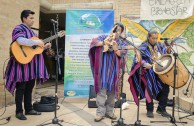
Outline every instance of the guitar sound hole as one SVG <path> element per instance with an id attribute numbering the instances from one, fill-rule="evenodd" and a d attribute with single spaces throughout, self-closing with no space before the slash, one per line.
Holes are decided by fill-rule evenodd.
<path id="1" fill-rule="evenodd" d="M 35 45 L 31 47 L 34 49 L 36 49 L 37 46 Z"/>

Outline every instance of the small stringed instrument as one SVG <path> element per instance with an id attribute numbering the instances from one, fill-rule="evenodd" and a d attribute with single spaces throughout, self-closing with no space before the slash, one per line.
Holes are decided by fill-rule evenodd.
<path id="1" fill-rule="evenodd" d="M 109 52 L 113 51 L 113 49 L 112 45 L 105 45 L 104 48 L 103 52 L 104 52 L 111 51 Z M 130 50 L 132 48 L 129 46 L 117 46 L 117 49 L 122 50 Z"/>
<path id="2" fill-rule="evenodd" d="M 11 48 L 11 52 L 17 61 L 22 64 L 26 64 L 30 62 L 36 54 L 39 54 L 43 52 L 44 48 L 39 46 L 27 46 L 21 45 L 16 41 L 14 41 L 11 45 L 10 50 Z M 65 31 L 59 31 L 61 32 L 57 32 L 59 33 L 43 40 L 41 40 L 45 43 L 49 42 L 54 39 L 59 37 L 63 37 L 65 35 Z M 29 39 L 33 40 L 39 40 L 39 38 L 35 37 L 33 37 Z"/>
<path id="3" fill-rule="evenodd" d="M 113 51 L 113 42 L 107 42 L 105 41 L 115 40 L 115 34 L 114 33 L 112 34 L 105 39 L 104 42 L 109 44 L 104 44 L 103 52 L 112 51 Z M 127 50 L 131 49 L 129 46 L 117 46 L 117 49 L 122 50 L 129 49 Z"/>

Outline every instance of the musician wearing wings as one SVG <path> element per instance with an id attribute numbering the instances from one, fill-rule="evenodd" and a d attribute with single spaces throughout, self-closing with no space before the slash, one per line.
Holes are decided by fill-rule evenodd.
<path id="1" fill-rule="evenodd" d="M 116 23 L 113 27 L 110 35 L 102 35 L 98 37 L 93 39 L 90 45 L 89 55 L 92 73 L 93 73 L 94 80 L 94 84 L 96 95 L 97 93 L 96 100 L 97 108 L 96 112 L 96 116 L 94 120 L 95 121 L 97 122 L 102 120 L 105 116 L 112 119 L 116 119 L 117 118 L 113 113 L 113 111 L 115 103 L 115 98 L 118 94 L 118 83 L 120 67 L 121 66 L 120 62 L 121 58 L 121 54 L 122 54 L 126 55 L 127 51 L 123 50 L 118 50 L 117 46 L 125 46 L 128 44 L 124 41 L 121 41 L 119 37 L 124 30 L 124 25 L 120 23 Z M 108 44 L 108 49 L 104 46 L 107 46 Z"/>
<path id="2" fill-rule="evenodd" d="M 155 29 L 154 29 L 148 32 L 147 40 L 142 43 L 139 47 L 139 50 L 144 53 L 137 53 L 132 65 L 131 72 L 128 80 L 130 84 L 130 88 L 134 98 L 134 99 L 137 105 L 138 103 L 138 95 L 140 94 L 140 99 L 146 98 L 147 117 L 153 118 L 154 117 L 153 110 L 154 112 L 153 99 L 154 99 L 159 101 L 157 110 L 155 111 L 159 114 L 160 114 L 165 117 L 170 117 L 171 115 L 170 114 L 166 112 L 167 101 L 169 92 L 169 85 L 165 84 L 161 81 L 156 73 L 154 73 L 153 69 L 153 65 L 161 55 L 172 52 L 170 50 L 170 49 L 160 42 L 156 42 L 159 40 L 158 39 L 159 30 Z M 141 83 L 139 86 L 139 75 L 140 61 L 143 66 L 141 77 Z M 142 57 L 142 60 L 139 59 Z"/>
<path id="3" fill-rule="evenodd" d="M 6 84 L 6 88 L 13 96 L 14 94 L 14 90 L 16 89 L 15 95 L 16 111 L 16 117 L 20 120 L 27 120 L 26 116 L 24 116 L 23 111 L 22 102 L 24 97 L 24 104 L 25 114 L 28 115 L 40 115 L 41 113 L 34 110 L 32 106 L 32 91 L 35 84 L 35 80 L 36 78 L 38 83 L 42 83 L 48 79 L 48 74 L 45 66 L 44 61 L 42 54 L 36 54 L 30 62 L 26 64 L 22 64 L 16 61 L 16 59 L 12 56 L 10 57 L 5 73 Z M 23 10 L 21 13 L 21 19 L 22 23 L 18 25 L 13 29 L 12 36 L 12 42 L 16 41 L 21 45 L 28 46 L 32 46 L 36 45 L 41 47 L 44 48 L 49 48 L 51 47 L 50 43 L 45 45 L 44 44 L 41 40 L 32 40 L 29 38 L 36 36 L 37 36 L 31 29 L 32 24 L 33 26 L 34 20 L 34 12 L 30 10 Z"/>

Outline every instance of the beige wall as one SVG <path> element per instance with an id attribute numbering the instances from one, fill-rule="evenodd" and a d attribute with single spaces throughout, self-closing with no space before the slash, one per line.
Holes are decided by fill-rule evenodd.
<path id="1" fill-rule="evenodd" d="M 16 25 L 21 23 L 20 16 L 21 11 L 24 9 L 30 9 L 34 11 L 35 11 L 35 22 L 34 27 L 39 27 L 39 12 L 40 8 L 39 4 L 39 0 L 1 0 L 0 3 L 0 43 L 1 47 L 0 45 L 0 106 L 3 105 L 4 105 L 4 89 L 3 70 L 3 66 L 5 61 L 9 56 L 9 49 L 11 41 L 11 37 L 12 31 L 13 29 Z M 6 99 L 7 97 L 7 103 L 9 103 L 13 102 L 13 98 L 10 93 L 7 93 Z M 6 61 L 5 68 L 7 63 Z"/>
<path id="2" fill-rule="evenodd" d="M 77 4 L 80 3 L 102 3 L 98 8 L 98 9 L 103 8 L 101 9 L 110 9 L 110 8 L 107 8 L 105 4 L 107 3 L 111 3 L 113 4 L 113 8 L 111 8 L 112 9 L 116 10 L 115 11 L 115 22 L 121 21 L 120 20 L 120 15 L 139 15 L 140 13 L 140 4 L 141 0 L 48 0 L 49 3 L 54 4 L 63 4 L 70 5 L 68 4 L 73 5 L 70 7 L 76 7 L 74 8 L 79 9 L 79 7 L 83 9 L 87 9 L 87 7 L 90 6 L 92 8 L 89 4 L 88 6 L 87 5 L 83 7 L 83 6 Z M 73 8 L 69 8 L 69 6 L 66 6 L 68 10 L 69 9 L 75 9 Z M 95 7 L 94 7 L 95 9 L 97 8 Z"/>
<path id="3" fill-rule="evenodd" d="M 39 27 L 39 12 L 40 8 L 39 4 L 39 0 L 32 0 L 34 1 L 28 0 L 7 0 L 1 0 L 0 3 L 0 31 L 1 29 L 0 36 L 1 39 L 0 44 L 0 60 L 0 70 L 4 70 L 3 69 L 3 64 L 5 60 L 9 57 L 9 46 L 11 42 L 11 36 L 13 28 L 17 25 L 21 23 L 20 16 L 21 11 L 24 9 L 30 9 L 34 11 L 35 11 L 35 22 L 34 27 Z M 2 71 L 0 73 L 0 83 L 2 83 L 3 82 L 2 77 L 3 79 Z M 31 5 L 30 7 L 28 6 Z"/>

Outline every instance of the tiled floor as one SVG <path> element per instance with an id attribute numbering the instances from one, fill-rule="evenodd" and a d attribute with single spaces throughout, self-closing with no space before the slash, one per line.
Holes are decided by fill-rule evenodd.
<path id="1" fill-rule="evenodd" d="M 95 112 L 96 112 L 96 108 L 88 108 L 88 103 L 87 99 L 80 99 L 64 98 L 60 96 L 63 96 L 63 84 L 58 85 L 58 93 L 60 97 L 59 100 L 59 104 L 60 108 L 56 113 L 56 118 L 64 121 L 59 123 L 64 126 L 107 126 L 116 125 L 118 120 L 116 120 L 116 123 L 107 118 L 104 119 L 100 122 L 94 122 Z M 23 121 L 21 121 L 15 118 L 15 104 L 12 105 L 7 107 L 6 108 L 6 112 L 0 118 L 0 124 L 6 123 L 7 121 L 2 118 L 11 116 L 11 117 L 10 121 L 6 124 L 3 126 L 38 126 L 36 125 L 51 123 L 55 116 L 55 112 L 42 112 L 42 115 L 38 116 L 27 116 L 27 120 Z M 146 112 L 145 103 L 141 101 L 139 115 L 139 120 L 141 120 L 141 124 L 143 125 L 158 126 L 170 126 L 174 125 L 169 121 L 170 119 L 161 116 L 155 112 L 154 113 L 154 118 L 147 118 L 146 116 Z M 128 124 L 127 125 L 136 123 L 137 117 L 137 106 L 133 103 L 135 102 L 129 101 L 129 108 L 125 110 L 122 111 L 122 117 L 124 120 L 124 124 Z M 43 95 L 48 94 L 54 94 L 54 91 L 55 87 L 53 86 L 48 86 L 50 87 L 36 89 L 35 97 L 34 101 L 37 100 Z M 181 126 L 193 126 L 194 124 L 194 116 L 190 116 L 190 117 L 182 119 L 181 121 L 185 121 L 189 124 L 176 123 L 176 125 Z M 187 115 L 187 113 L 180 111 L 179 113 L 177 109 L 175 109 L 175 116 L 176 122 L 180 121 L 179 118 L 180 117 Z M 120 109 L 116 107 L 115 112 L 115 114 L 119 119 L 120 115 Z M 170 114 L 172 112 L 172 108 L 168 106 L 167 110 Z M 150 121 L 166 121 L 166 123 L 160 122 L 150 123 Z M 2 114 L 5 109 L 3 108 L 1 109 L 0 110 L 0 114 Z M 57 126 L 57 124 L 49 124 L 49 126 Z M 155 109 L 157 106 L 157 104 L 155 104 Z"/>

